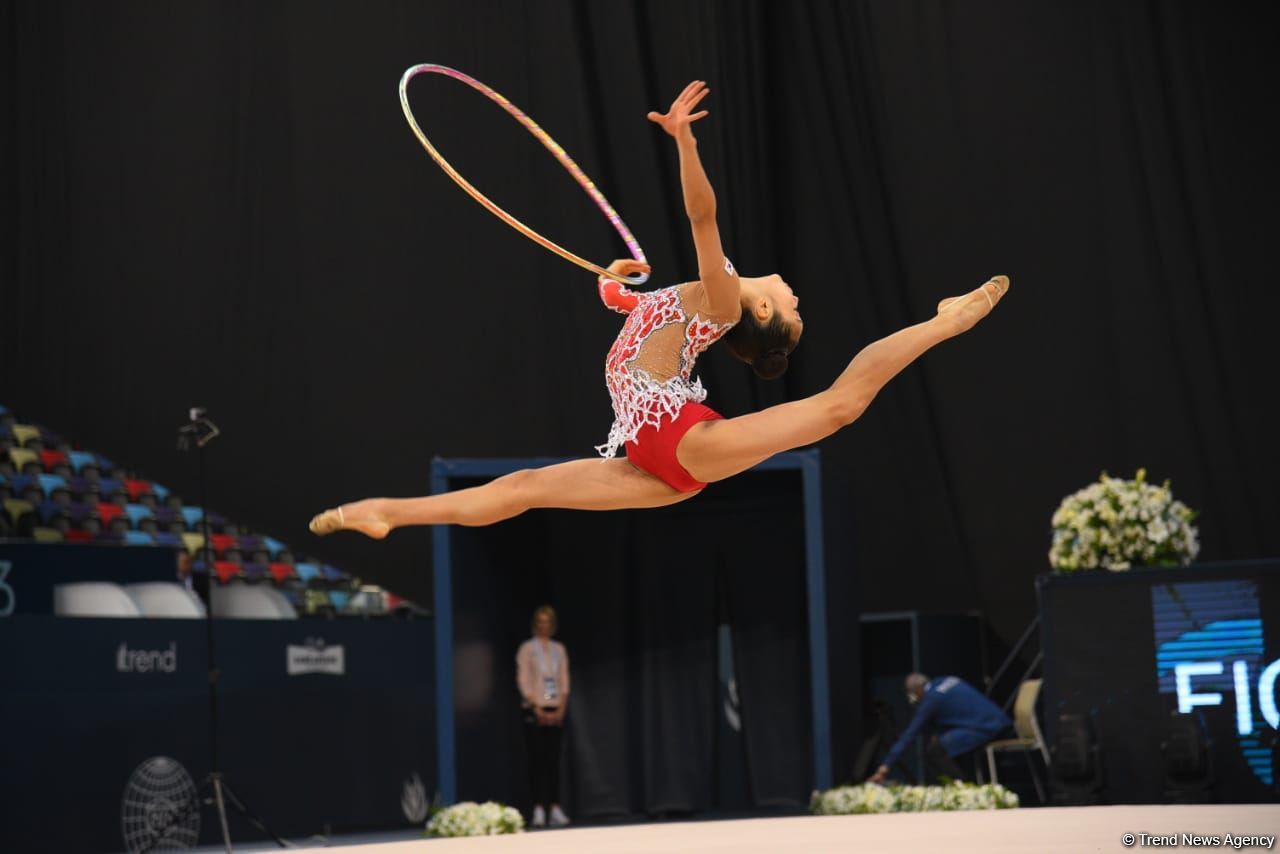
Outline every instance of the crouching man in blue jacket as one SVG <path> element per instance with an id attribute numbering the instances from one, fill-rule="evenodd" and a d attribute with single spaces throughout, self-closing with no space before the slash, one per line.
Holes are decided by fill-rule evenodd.
<path id="1" fill-rule="evenodd" d="M 987 744 L 1013 725 L 1011 720 L 987 697 L 963 680 L 952 675 L 931 679 L 919 672 L 906 676 L 905 686 L 909 701 L 918 706 L 910 723 L 885 756 L 876 772 L 868 780 L 881 784 L 888 776 L 891 767 L 910 744 L 928 727 L 934 731 L 929 747 L 940 748 L 947 758 L 945 764 L 953 777 L 960 779 L 965 776 L 955 759 Z"/>

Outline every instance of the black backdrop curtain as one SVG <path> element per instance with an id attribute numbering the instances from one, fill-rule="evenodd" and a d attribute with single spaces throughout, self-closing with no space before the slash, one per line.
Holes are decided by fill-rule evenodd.
<path id="1" fill-rule="evenodd" d="M 715 405 L 730 415 L 822 389 L 863 343 L 931 313 L 937 300 L 1005 271 L 1015 289 L 990 322 L 906 371 L 854 427 L 824 443 L 830 609 L 982 608 L 1009 640 L 1033 613 L 1032 576 L 1046 568 L 1048 518 L 1061 496 L 1106 471 L 1124 475 L 1143 465 L 1201 513 L 1206 559 L 1280 553 L 1273 335 L 1278 303 L 1270 251 L 1277 224 L 1271 4 L 1244 2 L 555 2 L 303 2 L 67 3 L 20 0 L 0 10 L 4 209 L 0 401 L 191 495 L 192 462 L 172 452 L 172 430 L 189 403 L 207 404 L 226 434 L 211 451 L 216 508 L 405 594 L 428 599 L 426 532 L 403 532 L 378 545 L 349 536 L 311 542 L 304 525 L 313 510 L 360 495 L 422 493 L 432 455 L 588 455 L 610 421 L 599 365 L 618 323 L 596 303 L 591 278 L 513 234 L 454 188 L 415 143 L 398 111 L 394 85 L 405 66 L 427 60 L 460 67 L 499 89 L 551 131 L 605 189 L 647 249 L 661 283 L 693 270 L 671 144 L 642 119 L 696 76 L 710 80 L 712 117 L 699 128 L 729 253 L 744 274 L 782 271 L 804 300 L 810 329 L 785 380 L 764 385 L 719 351 L 699 364 Z M 466 175 L 537 227 L 593 259 L 622 251 L 587 201 L 536 144 L 494 107 L 450 80 L 418 82 L 412 100 L 436 141 Z M 836 722 L 852 720 L 850 697 L 836 700 Z M 848 656 L 832 662 L 836 682 L 850 674 Z"/>
<path id="2" fill-rule="evenodd" d="M 546 602 L 555 606 L 571 664 L 570 712 L 566 738 L 563 801 L 572 814 L 583 816 L 683 813 L 730 807 L 795 807 L 804 804 L 813 785 L 803 520 L 798 472 L 758 473 L 709 488 L 701 499 L 653 512 L 582 514 L 559 511 L 525 516 L 503 527 L 455 530 L 453 537 L 459 797 L 529 803 L 514 661 L 516 647 L 528 637 L 532 610 Z M 742 746 L 718 740 L 717 627 L 722 621 L 730 627 L 742 730 Z M 716 787 L 721 751 L 738 751 L 747 770 L 746 805 L 721 803 Z M 744 525 L 767 534 L 753 542 L 739 533 Z"/>

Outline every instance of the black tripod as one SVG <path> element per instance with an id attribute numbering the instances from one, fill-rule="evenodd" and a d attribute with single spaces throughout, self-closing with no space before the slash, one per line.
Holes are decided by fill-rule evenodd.
<path id="1" fill-rule="evenodd" d="M 189 410 L 189 422 L 178 429 L 178 450 L 185 451 L 195 448 L 198 459 L 202 525 L 207 647 L 208 653 L 209 727 L 211 770 L 202 783 L 190 809 L 198 810 L 201 803 L 212 805 L 217 811 L 225 847 L 228 854 L 233 851 L 227 821 L 227 803 L 231 805 L 247 820 L 283 848 L 291 846 L 266 826 L 231 789 L 219 768 L 217 686 L 220 673 L 216 663 L 212 607 L 214 564 L 214 551 L 212 547 L 207 496 L 207 476 L 204 447 L 221 433 L 207 417 L 204 408 L 194 407 Z"/>

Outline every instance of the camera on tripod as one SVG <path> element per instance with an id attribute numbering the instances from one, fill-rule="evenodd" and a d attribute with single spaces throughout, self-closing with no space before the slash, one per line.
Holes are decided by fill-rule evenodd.
<path id="1" fill-rule="evenodd" d="M 193 447 L 202 448 L 219 435 L 220 431 L 217 427 L 207 416 L 207 409 L 203 407 L 191 407 L 189 411 L 189 422 L 178 428 L 177 448 L 181 451 L 189 451 Z"/>

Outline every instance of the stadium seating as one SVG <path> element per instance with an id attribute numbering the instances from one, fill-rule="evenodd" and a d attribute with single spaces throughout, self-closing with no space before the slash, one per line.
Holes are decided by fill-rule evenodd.
<path id="1" fill-rule="evenodd" d="M 202 507 L 185 505 L 179 495 L 96 452 L 76 446 L 42 425 L 19 421 L 13 412 L 0 404 L 0 537 L 28 538 L 41 543 L 88 543 L 183 550 L 198 559 L 205 540 L 205 512 Z M 215 558 L 213 565 L 216 592 L 213 614 L 257 618 L 295 618 L 299 612 L 333 616 L 347 609 L 360 583 L 335 567 L 299 556 L 285 543 L 209 511 L 207 523 Z M 204 609 L 182 585 L 132 586 L 127 590 L 108 583 L 61 586 L 55 596 L 58 613 L 87 616 L 199 616 Z M 195 559 L 192 571 L 204 573 L 203 560 Z"/>

